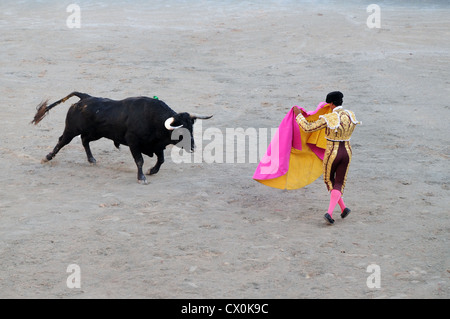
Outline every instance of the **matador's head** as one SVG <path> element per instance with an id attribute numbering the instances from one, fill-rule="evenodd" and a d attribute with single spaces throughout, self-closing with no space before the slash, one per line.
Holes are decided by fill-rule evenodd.
<path id="1" fill-rule="evenodd" d="M 332 103 L 336 106 L 340 106 L 343 104 L 343 100 L 344 94 L 339 91 L 333 91 L 328 94 L 326 98 L 326 103 Z"/>

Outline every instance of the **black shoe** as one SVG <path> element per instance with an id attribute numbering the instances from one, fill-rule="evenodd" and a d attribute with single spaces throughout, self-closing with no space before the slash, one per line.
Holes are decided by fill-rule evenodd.
<path id="1" fill-rule="evenodd" d="M 349 213 L 350 215 L 351 210 L 349 208 L 345 208 L 341 214 L 341 218 L 344 218 L 348 216 Z"/>
<path id="2" fill-rule="evenodd" d="M 335 220 L 327 213 L 324 215 L 324 219 L 330 224 L 334 224 Z"/>

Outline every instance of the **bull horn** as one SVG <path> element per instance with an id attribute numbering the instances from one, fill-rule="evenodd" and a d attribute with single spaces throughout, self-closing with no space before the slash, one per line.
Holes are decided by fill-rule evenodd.
<path id="1" fill-rule="evenodd" d="M 171 131 L 182 127 L 184 125 L 177 126 L 175 127 L 171 125 L 174 121 L 175 120 L 174 117 L 172 117 L 168 118 L 165 122 L 165 124 L 164 124 L 167 130 Z"/>
<path id="2" fill-rule="evenodd" d="M 213 117 L 213 115 L 209 116 L 204 116 L 192 114 L 190 114 L 190 118 L 193 119 L 209 119 Z"/>

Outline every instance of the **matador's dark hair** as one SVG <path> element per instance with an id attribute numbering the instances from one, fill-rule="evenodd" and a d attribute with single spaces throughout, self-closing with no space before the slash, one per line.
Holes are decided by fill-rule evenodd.
<path id="1" fill-rule="evenodd" d="M 340 91 L 333 91 L 328 94 L 326 98 L 326 103 L 332 103 L 338 106 L 342 105 L 342 100 L 344 96 Z"/>

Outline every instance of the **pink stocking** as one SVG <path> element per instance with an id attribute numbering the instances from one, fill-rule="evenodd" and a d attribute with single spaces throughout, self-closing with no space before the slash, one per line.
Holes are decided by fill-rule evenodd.
<path id="1" fill-rule="evenodd" d="M 330 201 L 329 206 L 328 213 L 332 218 L 332 214 L 335 207 L 338 202 L 341 198 L 341 192 L 337 190 L 333 189 L 330 194 Z"/>
<path id="2" fill-rule="evenodd" d="M 341 209 L 341 212 L 343 212 L 346 207 L 346 206 L 342 198 L 343 197 L 341 197 L 338 202 L 339 205 Z"/>

